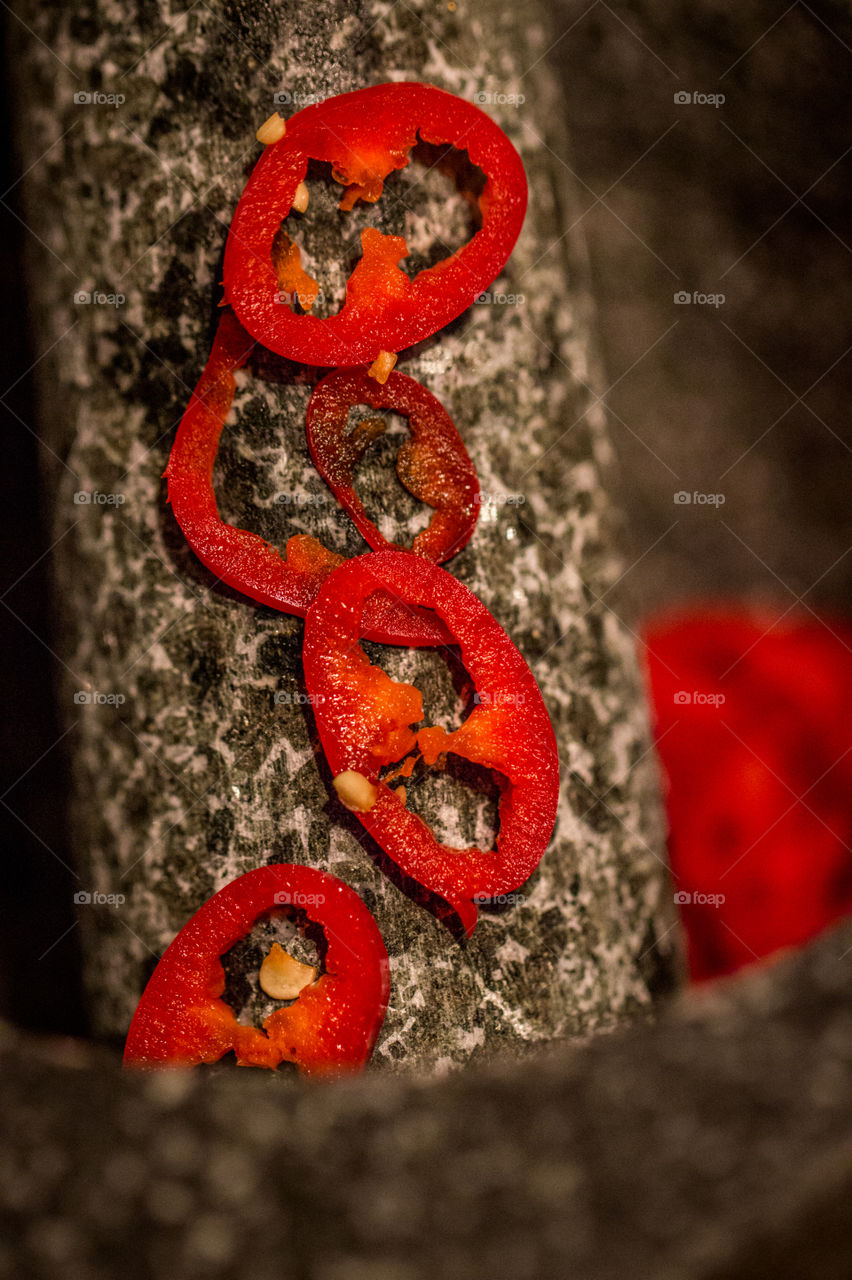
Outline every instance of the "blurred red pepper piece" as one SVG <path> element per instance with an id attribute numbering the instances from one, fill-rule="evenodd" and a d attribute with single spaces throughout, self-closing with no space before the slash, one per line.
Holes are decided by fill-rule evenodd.
<path id="1" fill-rule="evenodd" d="M 478 919 L 476 902 L 507 893 L 523 885 L 538 865 L 554 828 L 559 790 L 559 768 L 555 736 L 539 690 L 530 669 L 501 626 L 468 588 L 437 566 L 407 551 L 382 551 L 350 560 L 326 579 L 307 617 L 303 656 L 306 685 L 312 699 L 322 745 L 335 780 L 351 772 L 366 780 L 364 790 L 374 792 L 374 804 L 356 815 L 392 861 L 411 878 L 449 903 L 470 936 Z M 364 605 L 374 591 L 383 589 L 408 602 L 437 610 L 448 626 L 475 686 L 477 705 L 457 731 L 449 732 L 440 727 L 413 728 L 423 717 L 422 696 L 413 685 L 393 681 L 381 668 L 371 664 L 358 642 Z M 498 831 L 495 850 L 457 849 L 441 844 L 426 823 L 379 776 L 381 768 L 416 750 L 428 766 L 448 752 L 495 771 L 501 783 Z"/>
<path id="2" fill-rule="evenodd" d="M 219 515 L 212 480 L 212 474 L 222 429 L 235 393 L 234 371 L 246 365 L 255 343 L 227 308 L 221 314 L 211 354 L 178 429 L 165 474 L 168 481 L 168 497 L 176 519 L 195 554 L 222 581 L 255 600 L 284 612 L 304 616 L 324 578 L 344 560 L 310 535 L 295 535 L 288 540 L 285 557 L 258 535 L 223 522 Z M 383 594 L 372 598 L 365 619 L 365 635 L 379 642 L 429 647 L 447 641 L 447 631 L 433 618 Z"/>
<path id="3" fill-rule="evenodd" d="M 735 970 L 782 947 L 801 944 L 852 908 L 852 628 L 844 622 L 804 620 L 715 606 L 703 612 L 648 620 L 643 627 L 658 749 L 666 773 L 671 865 L 686 933 L 692 978 L 705 979 Z"/>
<path id="4" fill-rule="evenodd" d="M 359 1069 L 369 1060 L 384 1019 L 389 993 L 389 967 L 384 943 L 371 914 L 358 895 L 336 877 L 305 866 L 282 864 L 260 867 L 236 879 L 217 893 L 189 920 L 165 952 L 144 991 L 129 1030 L 123 1064 L 136 1067 L 189 1066 L 215 1062 L 233 1050 L 239 1064 L 274 1068 L 284 1061 L 297 1063 L 303 1075 L 319 1075 Z M 295 1002 L 275 1010 L 263 1023 L 263 1029 L 238 1023 L 233 1009 L 222 998 L 226 980 L 220 957 L 247 934 L 267 912 L 295 907 L 322 928 L 327 943 L 321 976 L 301 990 Z"/>
<path id="5" fill-rule="evenodd" d="M 448 559 L 464 547 L 473 533 L 479 509 L 479 487 L 476 472 L 454 423 L 440 402 L 422 385 L 401 373 L 391 373 L 383 385 L 360 369 L 331 372 L 316 385 L 307 408 L 306 427 L 310 454 L 319 472 L 372 549 L 392 549 L 396 546 L 382 536 L 354 489 L 354 470 L 372 441 L 385 430 L 382 420 L 366 420 L 347 432 L 350 407 L 363 404 L 372 409 L 396 412 L 408 417 L 411 436 L 398 450 L 396 467 L 399 478 L 412 495 L 436 510 L 429 526 L 414 537 L 412 550 L 436 563 Z"/>
<path id="6" fill-rule="evenodd" d="M 382 350 L 395 353 L 434 334 L 463 312 L 503 269 L 520 231 L 527 204 L 526 179 L 520 157 L 501 129 L 479 107 L 431 85 L 402 82 L 366 87 L 305 108 L 288 120 L 285 137 L 267 147 L 257 162 L 236 209 L 227 242 L 224 261 L 225 296 L 248 331 L 267 348 L 300 363 L 319 366 L 351 366 L 373 362 Z M 280 223 L 290 212 L 310 159 L 331 162 L 334 179 L 347 187 L 340 208 L 350 210 L 356 201 L 377 202 L 388 174 L 409 164 L 409 152 L 418 140 L 461 148 L 488 179 L 478 202 L 483 225 L 461 249 L 410 279 L 398 265 L 408 252 L 405 238 L 385 235 L 372 226 L 361 232 L 362 256 L 348 280 L 344 307 L 329 319 L 297 314 L 281 300 L 282 294 L 296 296 L 309 311 L 318 285 L 303 272 L 298 247 L 287 237 L 281 253 Z"/>

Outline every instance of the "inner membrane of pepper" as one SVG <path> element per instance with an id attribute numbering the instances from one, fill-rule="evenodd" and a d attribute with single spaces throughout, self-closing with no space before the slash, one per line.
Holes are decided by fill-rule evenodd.
<path id="1" fill-rule="evenodd" d="M 445 260 L 469 242 L 482 223 L 478 201 L 485 184 L 485 174 L 469 160 L 466 151 L 418 141 L 409 153 L 411 164 L 381 176 L 381 167 L 387 168 L 387 153 L 380 149 L 373 158 L 367 152 L 361 157 L 380 171 L 372 178 L 356 164 L 347 175 L 324 162 L 310 160 L 305 180 L 310 194 L 305 214 L 289 213 L 273 243 L 272 258 L 279 278 L 280 302 L 298 314 L 306 312 L 321 317 L 337 314 L 346 299 L 346 284 L 362 253 L 360 234 L 367 227 L 377 227 L 385 235 L 405 238 L 406 255 L 398 265 L 410 277 Z M 339 179 L 357 176 L 363 180 L 342 187 Z"/>
<path id="2" fill-rule="evenodd" d="M 360 641 L 371 662 L 381 667 L 389 680 L 415 688 L 421 699 L 422 718 L 411 729 L 412 744 L 404 755 L 393 755 L 391 745 L 385 738 L 383 755 L 391 757 L 384 762 L 379 775 L 393 788 L 404 787 L 406 808 L 422 817 L 440 842 L 450 847 L 493 849 L 499 826 L 498 806 L 505 780 L 497 771 L 474 764 L 453 752 L 428 767 L 413 740 L 419 728 L 439 725 L 449 732 L 457 728 L 476 707 L 475 688 L 456 646 L 416 651 Z M 401 718 L 410 706 L 410 694 L 395 699 L 393 683 L 388 691 L 388 708 L 395 705 Z"/>

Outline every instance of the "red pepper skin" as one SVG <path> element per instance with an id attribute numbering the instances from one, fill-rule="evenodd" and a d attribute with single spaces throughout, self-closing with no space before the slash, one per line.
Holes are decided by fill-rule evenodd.
<path id="1" fill-rule="evenodd" d="M 527 204 L 527 184 L 520 157 L 501 129 L 476 106 L 435 87 L 417 83 L 390 83 L 360 89 L 302 109 L 287 122 L 286 136 L 264 149 L 237 206 L 224 254 L 225 296 L 246 328 L 265 347 L 297 362 L 321 366 L 350 366 L 372 362 L 382 350 L 397 352 L 434 334 L 463 312 L 503 269 L 520 231 Z M 272 261 L 273 239 L 292 206 L 297 186 L 305 178 L 309 158 L 332 162 L 334 176 L 349 187 L 340 207 L 350 208 L 355 199 L 377 201 L 388 173 L 405 166 L 418 137 L 426 142 L 450 144 L 466 151 L 471 161 L 485 172 L 487 181 L 479 202 L 484 224 L 469 242 L 453 255 L 410 279 L 397 265 L 407 254 L 406 240 L 368 228 L 361 235 L 363 255 L 349 279 L 345 304 L 337 314 L 326 319 L 296 314 L 279 299 L 283 289 L 304 296 L 306 278 L 289 268 L 286 282 L 279 279 Z"/>
<path id="2" fill-rule="evenodd" d="M 131 1024 L 124 1053 L 124 1066 L 147 1068 L 213 1063 L 232 1050 L 239 1064 L 274 1068 L 284 1061 L 297 1063 L 303 1075 L 321 1075 L 361 1069 L 370 1057 L 383 1022 L 389 995 L 389 965 L 384 943 L 372 916 L 358 895 L 336 877 L 305 866 L 282 864 L 260 867 L 236 879 L 216 894 L 189 920 L 165 952 L 146 987 Z M 263 1022 L 264 1029 L 238 1024 L 233 1010 L 221 998 L 226 981 L 220 959 L 266 912 L 288 904 L 296 906 L 323 929 L 327 943 L 323 975 L 301 992 L 295 1003 L 276 1010 Z"/>
<path id="3" fill-rule="evenodd" d="M 479 486 L 476 472 L 454 423 L 440 402 L 422 385 L 401 373 L 392 372 L 383 386 L 361 369 L 332 371 L 316 385 L 307 408 L 306 427 L 310 454 L 319 472 L 372 549 L 401 549 L 383 537 L 368 515 L 354 488 L 354 469 L 374 437 L 370 430 L 347 432 L 349 408 L 363 403 L 375 410 L 395 411 L 408 417 L 411 436 L 399 449 L 395 466 L 401 481 L 413 496 L 436 510 L 429 527 L 415 535 L 412 551 L 438 563 L 460 551 L 473 534 L 479 509 Z"/>
<path id="4" fill-rule="evenodd" d="M 228 309 L 222 312 L 210 356 L 180 424 L 165 473 L 168 481 L 168 498 L 179 526 L 196 555 L 220 580 L 259 602 L 281 611 L 304 617 L 325 577 L 344 561 L 310 535 L 296 535 L 288 540 L 285 558 L 260 536 L 221 521 L 211 480 L 222 429 L 233 399 L 235 388 L 234 372 L 246 364 L 255 344 Z M 377 642 L 423 647 L 447 642 L 447 631 L 428 615 L 411 610 L 386 596 L 375 596 L 366 617 L 366 634 Z"/>
<path id="5" fill-rule="evenodd" d="M 785 946 L 800 945 L 852 909 L 852 734 L 852 630 L 848 623 L 737 609 L 726 603 L 647 620 L 643 628 L 658 750 L 666 773 L 671 862 L 676 890 L 689 896 L 681 905 L 692 978 L 700 981 L 732 972 Z"/>
<path id="6" fill-rule="evenodd" d="M 473 593 L 444 570 L 408 552 L 385 551 L 350 560 L 326 579 L 307 617 L 303 656 L 306 685 L 313 698 L 320 738 L 334 777 L 353 769 L 378 787 L 375 806 L 356 815 L 389 857 L 402 871 L 451 905 L 469 937 L 477 920 L 477 902 L 514 890 L 529 878 L 543 855 L 555 824 L 559 785 L 556 738 L 534 676 L 504 630 Z M 436 727 L 411 730 L 423 715 L 421 694 L 413 685 L 395 682 L 380 668 L 370 664 L 358 642 L 364 604 L 371 592 L 383 588 L 410 603 L 433 608 L 442 616 L 461 650 L 464 663 L 475 685 L 479 703 L 455 733 Z M 429 828 L 379 776 L 380 767 L 398 760 L 416 747 L 429 765 L 448 751 L 496 771 L 505 778 L 499 806 L 499 830 L 495 850 L 453 849 L 440 843 Z"/>

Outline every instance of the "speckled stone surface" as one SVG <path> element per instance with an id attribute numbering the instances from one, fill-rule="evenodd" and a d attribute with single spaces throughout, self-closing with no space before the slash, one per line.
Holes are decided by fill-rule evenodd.
<path id="1" fill-rule="evenodd" d="M 75 736 L 75 837 L 84 891 L 125 899 L 80 905 L 96 1029 L 104 1035 L 123 1035 L 153 962 L 192 912 L 233 877 L 265 861 L 305 862 L 330 870 L 355 888 L 374 912 L 391 954 L 392 999 L 375 1063 L 444 1071 L 471 1059 L 557 1037 L 581 1037 L 648 1014 L 656 994 L 677 981 L 671 894 L 666 875 L 655 777 L 631 634 L 612 609 L 619 571 L 605 485 L 610 456 L 597 385 L 584 255 L 571 226 L 574 201 L 557 89 L 545 61 L 520 81 L 547 49 L 547 30 L 531 10 L 501 5 L 334 3 L 300 7 L 214 1 L 179 11 L 161 5 L 25 6 L 22 11 L 40 41 L 20 44 L 17 70 L 31 103 L 21 122 L 27 218 L 43 241 L 33 298 L 46 356 L 39 365 L 47 489 L 54 507 L 64 705 Z M 300 677 L 301 623 L 217 587 L 186 546 L 166 506 L 160 479 L 176 426 L 211 345 L 226 229 L 258 148 L 253 133 L 281 95 L 323 97 L 373 81 L 420 78 L 484 103 L 523 153 L 532 196 L 525 229 L 493 296 L 399 362 L 444 402 L 461 431 L 488 497 L 473 541 L 449 566 L 493 611 L 531 664 L 556 728 L 563 768 L 557 831 L 545 858 L 513 907 L 484 913 L 466 947 L 383 876 L 355 820 L 333 801 Z M 306 457 L 302 420 L 314 373 L 261 358 L 243 374 L 216 468 L 221 513 L 282 546 L 291 532 L 313 530 L 344 553 L 365 549 L 334 507 Z M 365 223 L 406 233 L 421 260 L 466 238 L 470 212 L 439 169 L 420 181 L 402 174 L 379 205 L 342 226 L 344 256 Z M 446 777 L 419 784 L 411 801 L 448 840 L 488 837 L 494 805 Z M 375 650 L 392 674 L 419 681 L 429 717 L 450 724 L 465 704 L 438 654 Z M 309 258 L 332 300 L 345 273 L 322 268 L 341 256 L 341 229 L 317 179 L 304 235 Z M 387 499 L 389 444 L 371 455 L 360 476 L 368 507 L 411 529 L 419 518 L 402 498 Z M 561 236 L 561 263 L 543 251 Z M 79 291 L 113 300 L 75 303 Z"/>
<path id="2" fill-rule="evenodd" d="M 490 1064 L 439 1081 L 367 1076 L 342 1086 L 283 1086 L 267 1073 L 247 1071 L 134 1076 L 75 1047 L 3 1036 L 4 1107 L 0 1111 L 0 1257 L 16 1280 L 141 1278 L 291 1280 L 538 1280 L 546 1276 L 604 1280 L 846 1280 L 850 1253 L 849 1101 L 852 1078 L 849 990 L 852 926 L 847 922 L 798 955 L 687 999 L 658 1023 L 577 1046 L 564 1045 L 525 1062 Z"/>

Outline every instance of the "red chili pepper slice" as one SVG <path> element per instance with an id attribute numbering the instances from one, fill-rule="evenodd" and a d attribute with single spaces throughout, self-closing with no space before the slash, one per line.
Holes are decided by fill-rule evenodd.
<path id="1" fill-rule="evenodd" d="M 221 521 L 211 478 L 223 426 L 235 393 L 234 371 L 245 365 L 255 344 L 228 309 L 222 312 L 211 354 L 180 424 L 165 473 L 168 480 L 168 497 L 178 523 L 196 555 L 219 579 L 261 603 L 285 612 L 304 617 L 325 577 L 344 560 L 310 535 L 294 535 L 287 543 L 285 558 L 260 536 Z M 447 641 L 447 632 L 436 619 L 386 595 L 373 597 L 365 620 L 366 634 L 378 642 L 415 646 L 433 646 Z"/>
<path id="2" fill-rule="evenodd" d="M 354 811 L 394 864 L 450 904 L 470 936 L 477 921 L 476 899 L 485 900 L 518 888 L 535 871 L 552 833 L 557 811 L 559 776 L 555 735 L 535 679 L 507 634 L 473 593 L 444 570 L 408 552 L 385 551 L 352 559 L 329 575 L 307 617 L 303 655 L 305 679 L 315 705 L 320 738 L 333 775 L 359 774 L 373 804 Z M 383 588 L 411 603 L 433 608 L 445 619 L 476 688 L 478 704 L 456 732 L 438 727 L 412 729 L 423 717 L 422 698 L 415 686 L 393 681 L 381 668 L 371 665 L 358 642 L 365 605 L 372 593 Z M 430 766 L 446 751 L 496 771 L 501 777 L 498 836 L 495 850 L 455 849 L 440 843 L 430 829 L 379 776 L 380 769 L 416 749 Z"/>
<path id="3" fill-rule="evenodd" d="M 371 363 L 383 350 L 395 353 L 435 333 L 464 311 L 501 271 L 520 232 L 527 204 L 526 180 L 520 157 L 501 129 L 476 106 L 433 86 L 415 83 L 390 83 L 360 89 L 302 109 L 288 121 L 286 136 L 264 150 L 239 201 L 227 241 L 224 263 L 225 297 L 249 332 L 266 347 L 297 362 L 324 367 Z M 286 252 L 273 265 L 273 246 L 283 218 L 290 213 L 298 184 L 304 179 L 310 158 L 331 162 L 335 179 L 348 187 L 340 206 L 349 210 L 356 200 L 377 201 L 388 173 L 406 166 L 417 139 L 463 149 L 488 178 L 479 201 L 483 224 L 469 242 L 452 255 L 410 279 L 397 265 L 408 253 L 405 240 L 368 227 L 361 235 L 363 255 L 348 280 L 345 306 L 329 319 L 297 314 L 281 302 L 281 294 L 297 294 L 305 310 L 311 307 L 317 284 L 303 272 L 298 249 L 288 238 Z"/>
<path id="4" fill-rule="evenodd" d="M 362 370 L 333 371 L 316 385 L 307 408 L 306 426 L 309 449 L 317 469 L 373 549 L 392 549 L 399 546 L 386 540 L 369 517 L 354 487 L 354 469 L 372 441 L 386 429 L 382 420 L 365 420 L 347 435 L 349 408 L 363 403 L 375 410 L 395 411 L 408 417 L 411 436 L 398 450 L 396 467 L 400 480 L 414 497 L 436 509 L 429 526 L 414 537 L 413 551 L 437 563 L 452 557 L 470 540 L 479 511 L 479 486 L 476 472 L 455 425 L 440 402 L 422 385 L 401 373 L 391 373 L 383 385 Z"/>
<path id="5" fill-rule="evenodd" d="M 187 1066 L 216 1062 L 232 1050 L 239 1064 L 274 1068 L 284 1061 L 297 1063 L 304 1076 L 360 1069 L 369 1060 L 384 1019 L 389 993 L 389 967 L 385 946 L 373 917 L 358 895 L 336 877 L 309 867 L 279 864 L 260 867 L 238 878 L 214 895 L 185 925 L 163 955 L 142 996 L 127 1037 L 123 1064 L 136 1067 Z M 322 976 L 301 991 L 294 1003 L 275 1010 L 259 1028 L 238 1023 L 233 1009 L 221 999 L 226 979 L 220 959 L 266 913 L 286 906 L 295 907 L 323 929 L 327 945 Z"/>
<path id="6" fill-rule="evenodd" d="M 852 737 L 852 629 L 845 622 L 796 618 L 717 603 L 701 613 L 655 618 L 643 625 L 659 755 L 666 771 L 671 863 L 688 946 L 692 978 L 700 980 L 728 973 L 786 946 L 802 944 L 852 908 Z"/>

